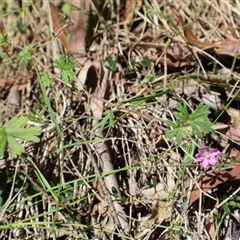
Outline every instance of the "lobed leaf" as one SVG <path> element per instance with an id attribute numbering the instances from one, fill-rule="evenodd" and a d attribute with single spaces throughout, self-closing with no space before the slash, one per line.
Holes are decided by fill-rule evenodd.
<path id="1" fill-rule="evenodd" d="M 20 155 L 25 152 L 25 150 L 18 142 L 15 138 L 10 135 L 8 135 L 7 138 L 8 143 L 13 156 L 15 158 L 19 155 Z"/>
<path id="2" fill-rule="evenodd" d="M 20 128 L 26 124 L 28 120 L 28 118 L 26 117 L 18 117 L 20 118 L 15 117 L 13 118 L 8 122 L 7 126 L 7 130 L 11 130 L 15 129 Z"/>
<path id="3" fill-rule="evenodd" d="M 194 112 L 190 114 L 189 120 L 191 121 L 196 119 L 203 118 L 207 120 L 208 119 L 209 121 L 208 117 L 209 113 L 210 115 L 209 106 L 205 105 L 202 103 L 200 103 Z"/>

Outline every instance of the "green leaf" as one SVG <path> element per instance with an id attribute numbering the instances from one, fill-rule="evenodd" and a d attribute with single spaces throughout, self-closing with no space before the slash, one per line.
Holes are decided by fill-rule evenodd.
<path id="1" fill-rule="evenodd" d="M 51 82 L 48 72 L 44 71 L 43 71 L 40 77 L 40 79 L 42 82 L 45 88 L 49 88 L 51 86 Z"/>
<path id="2" fill-rule="evenodd" d="M 118 193 L 117 189 L 113 186 L 112 187 L 112 194 L 114 197 L 118 197 Z"/>
<path id="3" fill-rule="evenodd" d="M 178 122 L 176 122 L 176 123 L 170 120 L 166 120 L 166 124 L 169 126 L 174 127 L 172 128 L 176 128 L 180 127 L 180 123 Z"/>
<path id="4" fill-rule="evenodd" d="M 185 164 L 189 164 L 192 160 L 195 148 L 196 148 L 196 144 L 194 142 L 190 141 L 191 142 L 188 142 L 185 149 L 186 151 L 183 162 Z"/>
<path id="5" fill-rule="evenodd" d="M 28 120 L 28 118 L 26 117 L 22 117 L 16 118 L 16 117 L 9 121 L 9 122 L 6 130 L 7 134 L 17 138 L 24 139 L 29 141 L 33 141 L 38 142 L 41 140 L 37 137 L 41 133 L 39 127 L 22 128 L 22 126 L 26 124 Z"/>
<path id="6" fill-rule="evenodd" d="M 75 65 L 75 61 L 73 59 L 69 58 L 67 58 L 63 55 L 61 55 L 58 60 L 54 60 L 54 67 L 55 67 L 61 70 L 62 74 L 62 80 L 66 83 L 71 83 L 75 78 L 75 71 L 74 73 Z"/>
<path id="7" fill-rule="evenodd" d="M 202 136 L 201 131 L 200 133 L 199 127 L 191 122 L 190 121 L 190 125 L 192 129 L 192 134 L 198 135 L 196 136 L 199 138 L 203 137 Z"/>
<path id="8" fill-rule="evenodd" d="M 13 118 L 9 121 L 7 125 L 7 129 L 11 129 L 11 130 L 19 128 L 23 126 L 27 123 L 28 119 L 27 117 L 22 117 L 16 118 L 18 117 L 15 117 Z"/>
<path id="9" fill-rule="evenodd" d="M 179 127 L 179 131 L 178 129 L 176 140 L 177 144 L 180 144 L 182 141 L 183 136 L 184 132 L 184 129 L 180 128 Z"/>
<path id="10" fill-rule="evenodd" d="M 189 119 L 189 116 L 187 115 L 183 115 L 183 114 L 178 112 L 174 112 L 174 117 L 175 115 L 176 119 L 183 121 L 185 121 Z"/>
<path id="11" fill-rule="evenodd" d="M 224 204 L 222 207 L 224 211 L 227 215 L 231 213 L 231 211 L 229 207 L 228 208 L 228 204 Z"/>
<path id="12" fill-rule="evenodd" d="M 152 82 L 156 77 L 156 75 L 154 74 L 147 74 L 144 79 L 147 81 L 145 82 Z"/>
<path id="13" fill-rule="evenodd" d="M 64 14 L 68 16 L 70 15 L 71 4 L 68 2 L 66 3 L 64 3 L 61 9 Z"/>
<path id="14" fill-rule="evenodd" d="M 210 106 L 205 105 L 202 103 L 200 103 L 194 112 L 190 114 L 189 120 L 191 121 L 197 119 L 201 118 L 208 119 L 208 117 L 206 117 L 210 114 L 209 107 Z"/>
<path id="15" fill-rule="evenodd" d="M 63 70 L 62 73 L 62 79 L 65 83 L 69 83 L 73 82 L 73 81 L 75 78 L 75 72 L 74 72 L 71 70 Z"/>
<path id="16" fill-rule="evenodd" d="M 13 156 L 15 158 L 19 155 L 20 155 L 25 152 L 25 150 L 18 142 L 15 138 L 10 135 L 8 135 L 7 138 L 8 143 Z"/>
<path id="17" fill-rule="evenodd" d="M 174 111 L 174 115 L 176 119 L 176 123 L 173 122 L 169 120 L 166 121 L 167 125 L 173 128 L 174 129 L 167 132 L 166 135 L 169 139 L 175 136 L 176 138 L 177 143 L 180 144 L 184 136 L 187 137 L 191 137 L 191 135 L 195 135 L 199 138 L 202 138 L 203 134 L 203 132 L 206 133 L 211 133 L 213 130 L 212 126 L 213 126 L 212 122 L 209 120 L 208 116 L 209 112 L 210 114 L 209 107 L 201 103 L 197 106 L 196 110 L 189 114 L 188 109 L 186 104 L 182 105 L 181 103 L 177 103 L 176 107 L 178 111 Z"/>
<path id="18" fill-rule="evenodd" d="M 19 28 L 20 33 L 22 34 L 26 34 L 27 32 L 27 25 L 23 23 L 20 23 Z"/>
<path id="19" fill-rule="evenodd" d="M 191 122 L 192 124 L 196 125 L 201 128 L 204 132 L 209 133 L 213 132 L 214 131 L 212 127 L 214 125 L 209 121 L 211 120 L 205 121 L 199 120 L 195 120 Z"/>
<path id="20" fill-rule="evenodd" d="M 106 66 L 109 71 L 114 72 L 117 70 L 117 65 L 115 61 L 113 60 L 111 56 L 107 56 L 107 58 L 106 59 L 109 65 L 110 66 Z"/>
<path id="21" fill-rule="evenodd" d="M 59 58 L 59 60 L 55 60 L 53 61 L 54 63 L 54 67 L 55 67 L 63 71 L 66 70 L 74 69 L 75 67 L 75 61 L 73 59 L 69 58 L 67 58 L 63 55 L 62 54 Z"/>
<path id="22" fill-rule="evenodd" d="M 25 152 L 25 150 L 18 142 L 16 138 L 22 139 L 25 140 L 38 142 L 41 140 L 37 136 L 41 134 L 40 128 L 39 127 L 35 127 L 23 128 L 25 127 L 23 126 L 27 124 L 28 118 L 26 117 L 15 117 L 9 121 L 7 125 L 6 129 L 0 128 L 0 155 L 3 155 L 7 144 L 7 142 L 9 146 L 12 153 L 13 157 L 18 157 L 16 156 L 20 155 Z"/>
<path id="23" fill-rule="evenodd" d="M 173 129 L 168 131 L 167 131 L 165 135 L 167 137 L 165 138 L 171 139 L 177 135 L 178 131 L 178 129 Z"/>
<path id="24" fill-rule="evenodd" d="M 151 63 L 150 59 L 146 56 L 144 56 L 142 63 L 146 68 L 150 68 L 151 67 Z"/>
<path id="25" fill-rule="evenodd" d="M 0 156 L 1 158 L 4 154 L 7 144 L 7 135 L 5 129 L 1 128 L 0 128 Z"/>
<path id="26" fill-rule="evenodd" d="M 31 127 L 29 128 L 21 128 L 12 130 L 8 130 L 8 133 L 12 136 L 16 138 L 24 139 L 28 141 L 32 141 L 39 142 L 40 140 L 37 136 L 41 134 L 39 127 Z"/>
<path id="27" fill-rule="evenodd" d="M 34 45 L 32 44 L 28 44 L 30 45 L 25 46 L 23 50 L 18 54 L 18 56 L 20 59 L 19 64 L 21 65 L 28 62 L 32 62 L 33 58 L 32 57 L 32 52 L 34 48 Z"/>
<path id="28" fill-rule="evenodd" d="M 108 110 L 105 113 L 104 111 L 104 115 L 105 115 L 103 119 L 99 122 L 97 126 L 98 126 L 100 131 L 103 131 L 105 129 L 106 125 L 111 126 L 109 127 L 114 127 L 115 122 L 114 119 L 114 115 L 112 111 Z"/>
<path id="29" fill-rule="evenodd" d="M 189 114 L 186 104 L 182 105 L 181 103 L 177 103 L 177 107 L 176 105 L 177 110 L 183 114 L 183 115 L 188 116 L 189 116 Z"/>

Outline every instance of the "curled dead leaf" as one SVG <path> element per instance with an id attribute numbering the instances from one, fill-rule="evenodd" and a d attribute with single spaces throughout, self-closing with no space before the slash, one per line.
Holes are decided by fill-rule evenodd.
<path id="1" fill-rule="evenodd" d="M 48 3 L 50 4 L 50 9 L 52 21 L 53 23 L 54 31 L 60 31 L 58 35 L 60 39 L 60 41 L 66 52 L 69 52 L 68 44 L 67 39 L 68 32 L 67 28 L 64 28 L 64 26 L 62 22 L 60 20 L 54 5 L 52 3 Z"/>
<path id="2" fill-rule="evenodd" d="M 201 195 L 200 192 L 206 193 L 210 190 L 215 188 L 219 185 L 228 181 L 240 181 L 240 163 L 238 163 L 233 169 L 229 171 L 225 170 L 215 170 L 206 174 L 194 187 L 191 193 L 191 194 L 188 206 L 189 207 L 197 200 L 198 200 Z"/>
<path id="3" fill-rule="evenodd" d="M 233 40 L 231 41 L 227 41 L 223 42 L 218 45 L 214 47 L 214 52 L 219 55 L 225 55 L 240 58 L 240 41 L 238 40 Z"/>
<path id="4" fill-rule="evenodd" d="M 90 64 L 87 64 L 78 70 L 76 74 L 76 79 L 77 77 L 76 84 L 77 88 L 79 91 L 83 90 L 84 86 L 88 86 L 87 87 L 90 92 L 94 92 L 97 86 L 98 79 L 96 70 L 94 66 Z"/>
<path id="5" fill-rule="evenodd" d="M 218 55 L 225 55 L 240 58 L 240 45 L 239 40 L 233 40 L 213 42 L 200 42 L 193 33 L 191 27 L 184 22 L 181 17 L 176 14 L 175 15 L 179 23 L 183 28 L 184 35 L 187 42 L 188 43 L 201 49 L 204 49 L 217 54 Z"/>

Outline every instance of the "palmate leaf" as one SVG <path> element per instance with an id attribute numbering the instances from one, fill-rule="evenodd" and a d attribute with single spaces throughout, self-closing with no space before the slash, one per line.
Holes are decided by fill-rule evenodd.
<path id="1" fill-rule="evenodd" d="M 35 127 L 23 128 L 25 127 L 23 126 L 27 124 L 28 118 L 26 117 L 15 117 L 9 121 L 7 125 L 6 129 L 2 128 L 0 128 L 0 156 L 3 156 L 7 145 L 8 144 L 14 158 L 21 154 L 25 152 L 25 150 L 18 142 L 16 138 L 23 139 L 23 140 L 39 142 L 40 141 L 39 137 L 37 137 L 41 132 L 39 127 Z"/>
<path id="2" fill-rule="evenodd" d="M 211 120 L 205 121 L 199 120 L 195 120 L 190 122 L 192 123 L 190 124 L 195 125 L 202 129 L 204 132 L 209 133 L 213 132 L 214 131 L 212 127 L 214 125 L 209 121 Z"/>
<path id="3" fill-rule="evenodd" d="M 23 128 L 13 129 L 8 129 L 8 134 L 16 138 L 25 139 L 23 140 L 38 142 L 40 141 L 39 137 L 36 136 L 40 135 L 40 132 L 39 127 L 33 127 L 29 128 Z"/>
<path id="4" fill-rule="evenodd" d="M 65 70 L 63 71 L 62 72 L 62 80 L 66 83 L 70 83 L 74 80 L 75 76 L 75 74 L 73 70 Z"/>
<path id="5" fill-rule="evenodd" d="M 176 122 L 176 123 L 170 120 L 166 120 L 167 125 L 173 127 L 173 128 L 177 128 L 180 127 L 180 122 Z"/>
<path id="6" fill-rule="evenodd" d="M 186 129 L 185 128 L 177 127 L 179 128 L 172 129 L 168 131 L 167 131 L 165 136 L 169 139 L 173 139 L 171 138 L 176 137 L 176 140 L 177 144 L 180 144 L 182 141 L 183 136 L 187 136 L 188 134 Z"/>
<path id="7" fill-rule="evenodd" d="M 210 114 L 209 107 L 210 106 L 205 105 L 202 103 L 200 103 L 197 107 L 195 111 L 194 112 L 190 114 L 189 120 L 192 121 L 196 119 L 202 118 L 206 120 L 208 120 L 208 117 L 206 117 Z"/>
<path id="8" fill-rule="evenodd" d="M 168 130 L 165 135 L 168 139 L 171 139 L 177 135 L 178 131 L 178 129 L 171 129 L 173 130 Z"/>
<path id="9" fill-rule="evenodd" d="M 189 115 L 188 109 L 185 103 L 183 106 L 182 104 L 178 102 L 176 107 L 178 111 L 182 113 L 182 115 L 185 115 L 183 116 L 188 117 Z"/>
<path id="10" fill-rule="evenodd" d="M 70 83 L 74 80 L 75 76 L 74 67 L 75 69 L 75 61 L 73 59 L 65 57 L 66 56 L 62 55 L 59 58 L 59 60 L 54 60 L 54 67 L 55 67 L 61 70 L 62 76 L 62 80 L 66 83 Z"/>
<path id="11" fill-rule="evenodd" d="M 202 134 L 198 126 L 197 125 L 192 123 L 191 121 L 190 124 L 190 125 L 192 129 L 192 134 L 198 135 L 197 136 L 198 138 L 202 138 Z"/>
<path id="12" fill-rule="evenodd" d="M 39 127 L 22 128 L 22 126 L 23 126 L 27 123 L 28 119 L 27 117 L 21 117 L 17 118 L 14 118 L 11 120 L 9 122 L 6 130 L 7 134 L 16 138 L 24 139 L 25 140 L 39 142 L 40 140 L 37 136 L 41 134 Z"/>
<path id="13" fill-rule="evenodd" d="M 175 111 L 174 114 L 177 119 L 183 121 L 187 121 L 189 119 L 189 115 L 183 115 L 182 113 L 178 112 Z"/>
<path id="14" fill-rule="evenodd" d="M 13 156 L 15 158 L 19 155 L 20 155 L 25 152 L 25 150 L 18 142 L 15 138 L 9 135 L 8 134 L 7 139 L 8 143 Z"/>
<path id="15" fill-rule="evenodd" d="M 11 129 L 12 130 L 16 128 L 19 128 L 23 126 L 27 123 L 28 119 L 27 117 L 18 117 L 20 118 L 15 117 L 9 121 L 7 125 L 7 129 Z"/>

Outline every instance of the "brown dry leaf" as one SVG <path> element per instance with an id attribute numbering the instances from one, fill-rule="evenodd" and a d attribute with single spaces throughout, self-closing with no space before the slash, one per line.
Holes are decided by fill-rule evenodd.
<path id="1" fill-rule="evenodd" d="M 108 205 L 103 201 L 100 202 L 96 204 L 95 204 L 91 212 L 91 216 L 92 224 L 94 230 L 94 234 L 97 236 L 104 237 L 104 235 L 101 229 L 104 229 L 106 234 L 108 231 L 109 233 L 114 231 L 115 227 L 113 219 L 109 216 Z"/>
<path id="2" fill-rule="evenodd" d="M 195 64 L 196 63 L 192 61 L 188 61 L 184 59 L 182 59 L 183 55 L 182 50 L 179 44 L 172 44 L 165 50 L 161 49 L 155 54 L 151 56 L 148 56 L 151 61 L 162 64 L 166 64 L 168 67 L 181 68 L 187 66 L 191 66 Z M 163 55 L 166 56 L 167 57 L 162 57 L 164 52 L 167 53 Z"/>
<path id="3" fill-rule="evenodd" d="M 215 188 L 216 187 L 220 184 L 224 183 L 228 181 L 239 181 L 240 179 L 240 164 L 238 163 L 233 169 L 229 171 L 225 170 L 215 170 L 206 174 L 198 183 L 193 189 L 190 198 L 188 207 L 189 206 L 190 207 L 193 203 L 194 202 L 199 199 L 201 191 L 205 193 L 206 193 L 210 190 Z"/>
<path id="4" fill-rule="evenodd" d="M 27 76 L 23 76 L 20 78 L 16 76 L 7 79 L 5 78 L 0 78 L 0 98 L 1 96 L 1 95 L 9 92 L 9 91 L 12 92 L 18 90 L 16 91 L 20 91 L 26 88 L 29 82 L 33 81 L 35 76 L 35 73 L 32 71 L 30 71 Z"/>
<path id="5" fill-rule="evenodd" d="M 55 31 L 59 31 L 59 33 L 58 35 L 60 39 L 60 41 L 64 48 L 66 52 L 69 52 L 69 49 L 67 39 L 68 32 L 67 28 L 65 28 L 63 24 L 59 19 L 57 12 L 54 5 L 51 2 L 50 5 L 50 10 L 53 24 L 54 30 Z"/>
<path id="6" fill-rule="evenodd" d="M 230 107 L 226 110 L 227 112 L 231 118 L 231 121 L 232 125 L 230 125 L 219 123 L 215 125 L 215 130 L 217 130 L 222 133 L 228 137 L 232 140 L 238 142 L 240 142 L 240 114 L 239 110 L 237 110 L 233 108 Z"/>
<path id="7" fill-rule="evenodd" d="M 237 38 L 237 36 L 233 27 L 232 26 L 232 25 L 224 23 L 222 23 L 219 25 L 219 29 L 223 32 L 228 36 L 230 35 L 234 37 L 235 38 Z"/>
<path id="8" fill-rule="evenodd" d="M 170 59 L 171 58 L 166 58 L 166 63 L 168 67 L 180 68 L 191 65 L 195 64 L 194 62 L 188 61 L 175 61 L 175 62 Z M 152 61 L 155 62 L 162 64 L 164 64 L 164 59 L 162 56 L 160 59 L 159 54 L 156 54 L 148 58 Z"/>
<path id="9" fill-rule="evenodd" d="M 179 23 L 183 28 L 184 34 L 185 37 L 187 42 L 192 45 L 202 49 L 211 49 L 219 43 L 203 42 L 198 41 L 198 40 L 193 33 L 191 27 L 184 22 L 181 17 L 176 14 L 175 15 Z"/>
<path id="10" fill-rule="evenodd" d="M 154 187 L 146 189 L 141 190 L 141 194 L 143 195 L 145 201 L 149 202 L 147 203 L 152 203 L 152 213 L 148 218 L 149 221 L 153 221 L 156 224 L 161 224 L 164 220 L 168 220 L 172 213 L 171 201 L 169 201 L 169 193 L 173 191 L 175 184 L 174 179 L 170 170 L 167 174 L 167 184 L 165 183 L 159 183 Z M 146 222 L 145 220 L 144 223 Z"/>
<path id="11" fill-rule="evenodd" d="M 235 57 L 240 58 L 240 49 L 239 40 L 219 41 L 214 43 L 210 42 L 200 42 L 195 36 L 192 31 L 191 27 L 184 22 L 181 17 L 175 14 L 176 17 L 178 21 L 183 28 L 185 38 L 188 43 L 201 49 L 205 49 L 209 51 L 210 52 L 216 53 L 218 55 L 224 55 L 231 56 Z"/>
<path id="12" fill-rule="evenodd" d="M 184 57 L 183 56 L 182 50 L 179 44 L 173 44 L 169 46 L 166 51 L 167 55 L 168 55 L 175 60 L 177 61 L 182 59 L 180 58 Z"/>
<path id="13" fill-rule="evenodd" d="M 231 126 L 226 129 L 228 131 L 224 132 L 226 136 L 227 136 L 232 140 L 238 142 L 240 142 L 240 131 L 239 127 L 238 129 L 236 129 L 235 128 Z"/>
<path id="14" fill-rule="evenodd" d="M 214 47 L 214 52 L 219 55 L 223 55 L 235 57 L 240 58 L 240 44 L 239 40 L 231 40 L 223 42 L 222 43 Z"/>
<path id="15" fill-rule="evenodd" d="M 85 65 L 92 64 L 90 63 L 91 61 L 88 63 L 86 62 L 90 60 L 88 60 L 86 51 L 85 46 L 85 42 L 86 34 L 85 25 L 88 20 L 88 15 L 85 13 L 88 13 L 90 8 L 91 1 L 85 1 L 73 0 L 71 4 L 71 19 L 73 22 L 73 24 L 71 28 L 70 35 L 69 47 L 70 51 L 73 56 L 78 62 L 81 65 Z M 78 10 L 81 9 L 81 11 Z"/>
<path id="16" fill-rule="evenodd" d="M 213 135 L 214 140 L 216 140 L 219 142 L 220 146 L 224 146 L 224 147 L 228 144 L 229 140 L 229 139 L 238 142 L 240 142 L 240 129 L 236 129 L 229 125 L 230 124 L 220 123 L 220 122 L 215 124 L 214 129 L 221 133 L 222 133 L 223 137 L 218 137 Z M 232 147 L 230 151 L 230 153 L 229 157 L 232 159 L 236 159 L 240 157 L 240 152 L 238 148 Z"/>
<path id="17" fill-rule="evenodd" d="M 126 1 L 125 10 L 125 19 L 129 24 L 130 22 L 133 18 L 134 12 L 136 10 L 140 10 L 140 9 L 142 5 L 142 0 L 128 0 Z"/>

